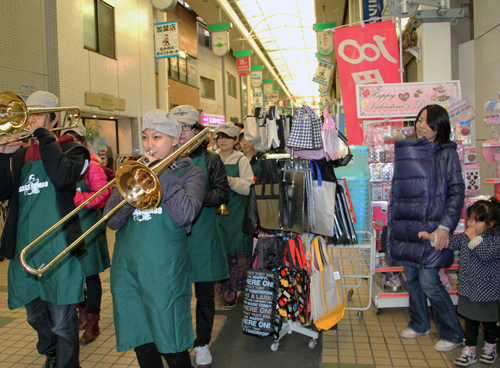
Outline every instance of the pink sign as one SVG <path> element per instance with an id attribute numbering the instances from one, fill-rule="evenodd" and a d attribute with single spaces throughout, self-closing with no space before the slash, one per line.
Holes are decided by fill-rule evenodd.
<path id="1" fill-rule="evenodd" d="M 391 21 L 386 21 L 364 25 L 339 28 L 334 32 L 334 41 L 340 86 L 344 108 L 347 137 L 350 145 L 361 145 L 363 140 L 363 130 L 360 122 L 356 116 L 356 85 L 398 83 L 402 82 L 399 70 L 399 57 L 398 42 L 395 24 Z"/>
<path id="2" fill-rule="evenodd" d="M 460 122 L 470 121 L 477 116 L 472 106 L 466 98 L 461 101 L 453 105 L 447 109 L 449 116 L 451 125 L 460 124 Z"/>
<path id="3" fill-rule="evenodd" d="M 449 81 L 447 82 L 407 83 L 384 84 L 374 85 L 356 85 L 357 111 L 357 115 L 359 119 L 369 118 L 410 117 L 416 116 L 421 109 L 426 106 L 432 104 L 437 104 L 447 108 L 451 107 L 461 100 L 461 96 L 460 81 Z"/>
<path id="4" fill-rule="evenodd" d="M 238 72 L 241 76 L 245 76 L 250 73 L 250 57 L 248 56 L 244 56 L 242 57 L 237 57 L 237 66 Z"/>
<path id="5" fill-rule="evenodd" d="M 220 116 L 207 114 L 202 114 L 200 115 L 201 119 L 201 124 L 204 125 L 218 126 L 224 123 L 225 123 L 225 118 L 224 116 Z"/>

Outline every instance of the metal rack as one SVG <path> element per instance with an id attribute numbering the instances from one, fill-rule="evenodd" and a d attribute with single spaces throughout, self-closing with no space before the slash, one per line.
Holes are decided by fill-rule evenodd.
<path id="1" fill-rule="evenodd" d="M 341 276 L 345 281 L 343 284 L 343 289 L 350 289 L 344 294 L 346 302 L 346 310 L 358 310 L 357 316 L 361 320 L 364 316 L 363 311 L 368 310 L 372 304 L 372 289 L 373 278 L 375 271 L 375 245 L 373 235 L 371 231 L 356 231 L 359 240 L 363 234 L 363 243 L 351 245 L 335 245 L 329 244 L 328 251 L 332 260 L 339 260 Z M 354 302 L 352 299 L 355 289 L 359 289 L 363 284 L 363 280 L 367 280 L 368 291 L 369 295 L 365 306 L 362 301 L 359 302 L 360 306 L 353 306 Z"/>

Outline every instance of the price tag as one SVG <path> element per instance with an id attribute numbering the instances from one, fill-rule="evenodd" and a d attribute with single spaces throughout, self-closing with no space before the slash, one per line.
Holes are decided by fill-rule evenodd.
<path id="1" fill-rule="evenodd" d="M 337 270 L 336 272 L 335 270 L 334 275 L 335 280 L 339 280 L 341 277 L 339 272 Z"/>

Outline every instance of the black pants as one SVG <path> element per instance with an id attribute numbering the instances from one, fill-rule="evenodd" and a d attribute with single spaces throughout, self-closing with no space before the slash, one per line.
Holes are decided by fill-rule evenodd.
<path id="1" fill-rule="evenodd" d="M 481 321 L 477 321 L 471 320 L 466 318 L 465 335 L 465 346 L 477 346 L 478 334 Z M 496 322 L 482 322 L 484 329 L 484 341 L 494 345 L 497 342 L 498 334 Z"/>
<path id="2" fill-rule="evenodd" d="M 195 295 L 197 300 L 196 309 L 196 330 L 197 336 L 194 342 L 194 347 L 198 347 L 208 345 L 210 341 L 213 327 L 215 312 L 214 288 L 215 284 L 214 280 L 209 282 L 195 282 Z"/>
<path id="3" fill-rule="evenodd" d="M 169 367 L 170 368 L 191 368 L 192 366 L 191 361 L 188 350 L 182 352 L 169 354 L 163 354 L 159 353 L 154 343 L 148 343 L 134 348 L 140 368 L 164 368 L 163 362 L 161 356 L 165 359 Z"/>
<path id="4" fill-rule="evenodd" d="M 102 286 L 99 274 L 86 277 L 86 302 L 80 303 L 79 302 L 80 307 L 85 308 L 85 303 L 86 303 L 87 313 L 94 314 L 99 314 L 100 310 L 101 303 L 102 297 Z"/>

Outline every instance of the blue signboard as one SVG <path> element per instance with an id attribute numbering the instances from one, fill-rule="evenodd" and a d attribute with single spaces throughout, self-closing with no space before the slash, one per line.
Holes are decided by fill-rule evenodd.
<path id="1" fill-rule="evenodd" d="M 382 16 L 382 13 L 384 5 L 384 1 L 382 0 L 364 0 L 362 1 L 363 5 L 363 20 L 366 22 L 376 22 L 380 21 L 380 17 Z"/>

